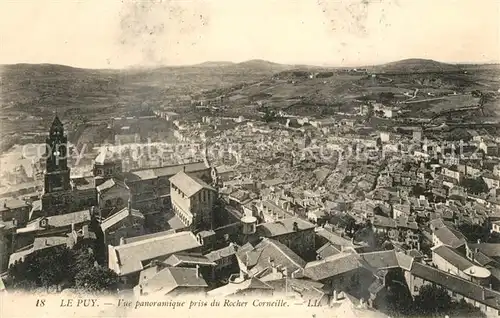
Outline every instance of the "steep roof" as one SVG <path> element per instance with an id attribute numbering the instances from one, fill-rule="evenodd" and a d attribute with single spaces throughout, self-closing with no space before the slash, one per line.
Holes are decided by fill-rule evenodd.
<path id="1" fill-rule="evenodd" d="M 118 266 L 119 274 L 124 275 L 142 270 L 144 265 L 143 262 L 149 261 L 157 258 L 166 257 L 172 254 L 197 248 L 201 246 L 193 233 L 189 231 L 185 231 L 151 238 L 144 240 L 138 241 L 117 246 L 111 248 L 115 251 L 110 251 L 110 257 L 114 259 Z"/>
<path id="2" fill-rule="evenodd" d="M 466 244 L 466 239 L 464 235 L 460 232 L 447 226 L 442 226 L 444 227 L 439 228 L 434 231 L 434 233 L 439 240 L 445 245 L 447 245 L 453 248 L 457 248 L 465 244 Z"/>
<path id="3" fill-rule="evenodd" d="M 328 242 L 326 243 L 315 252 L 323 259 L 330 256 L 335 255 L 341 252 L 341 250 L 335 247 L 332 243 Z"/>
<path id="4" fill-rule="evenodd" d="M 165 231 L 159 232 L 143 235 L 134 237 L 124 238 L 125 243 L 130 243 L 142 241 L 153 238 L 167 235 L 176 233 L 176 231 L 174 230 L 167 230 Z"/>
<path id="5" fill-rule="evenodd" d="M 112 188 L 115 186 L 121 187 L 125 189 L 128 189 L 128 187 L 123 181 L 113 178 L 106 180 L 105 182 L 96 187 L 98 192 L 100 192 L 100 193 Z"/>
<path id="6" fill-rule="evenodd" d="M 268 284 L 258 279 L 258 278 L 253 277 L 245 281 L 239 283 L 235 283 L 231 282 L 221 287 L 212 290 L 207 293 L 209 297 L 210 296 L 226 297 L 250 290 L 273 290 L 273 288 Z"/>
<path id="7" fill-rule="evenodd" d="M 394 250 L 389 250 L 387 251 L 382 251 L 372 252 L 360 254 L 361 259 L 363 260 L 373 268 L 378 269 L 387 269 L 392 268 L 399 267 L 398 259 Z"/>
<path id="8" fill-rule="evenodd" d="M 197 193 L 204 188 L 210 190 L 215 191 L 215 189 L 200 179 L 189 175 L 184 172 L 185 171 L 180 171 L 172 177 L 169 180 L 171 184 L 179 188 L 187 197 L 191 197 L 193 195 Z"/>
<path id="9" fill-rule="evenodd" d="M 165 295 L 171 292 L 178 287 L 199 287 L 203 288 L 208 287 L 206 282 L 200 274 L 199 276 L 198 270 L 193 268 L 173 267 L 168 267 L 158 272 L 148 280 L 143 283 L 143 292 L 150 294 L 155 294 L 160 293 Z"/>
<path id="10" fill-rule="evenodd" d="M 196 162 L 184 164 L 173 165 L 155 168 L 141 169 L 130 171 L 127 175 L 127 181 L 132 181 L 152 179 L 162 177 L 169 177 L 173 176 L 179 172 L 183 171 L 187 173 L 191 173 L 206 170 L 210 168 L 206 163 L 202 161 L 203 162 Z"/>
<path id="11" fill-rule="evenodd" d="M 21 228 L 17 230 L 17 233 L 24 233 L 42 230 L 44 230 L 44 228 L 40 226 L 40 221 L 45 218 L 47 221 L 47 227 L 64 227 L 69 226 L 72 224 L 81 224 L 86 222 L 90 222 L 91 218 L 91 214 L 89 210 L 84 210 L 82 211 L 46 217 L 41 217 L 33 220 L 28 223 L 25 228 Z"/>
<path id="12" fill-rule="evenodd" d="M 231 256 L 236 254 L 236 246 L 233 244 L 231 244 L 218 250 L 213 251 L 205 255 L 209 260 L 214 262 L 223 258 Z"/>
<path id="13" fill-rule="evenodd" d="M 313 229 L 315 226 L 311 223 L 306 221 L 299 218 L 293 217 L 295 218 L 288 218 L 277 221 L 276 222 L 264 223 L 257 226 L 257 233 L 261 234 L 262 236 L 269 237 L 277 236 L 294 232 L 294 223 L 296 222 L 298 227 L 298 231 Z"/>
<path id="14" fill-rule="evenodd" d="M 473 266 L 476 266 L 472 262 L 455 251 L 447 246 L 443 245 L 439 245 L 441 246 L 433 247 L 432 252 L 438 255 L 461 271 L 463 271 Z"/>
<path id="15" fill-rule="evenodd" d="M 303 268 L 306 264 L 305 261 L 286 246 L 276 240 L 265 238 L 251 250 L 251 246 L 245 246 L 238 251 L 237 254 L 240 260 L 249 268 L 250 268 L 252 273 L 255 274 L 267 268 L 271 268 L 273 265 L 283 267 L 287 269 L 289 273 L 291 273 Z"/>
<path id="16" fill-rule="evenodd" d="M 9 265 L 13 264 L 17 261 L 23 261 L 25 257 L 37 251 L 49 248 L 52 248 L 57 246 L 66 245 L 68 241 L 68 237 L 55 236 L 53 237 L 39 237 L 35 238 L 34 243 L 27 248 L 24 249 L 11 254 L 9 260 Z"/>
<path id="17" fill-rule="evenodd" d="M 0 200 L 4 201 L 0 203 L 0 212 L 6 211 L 12 209 L 24 208 L 28 208 L 29 206 L 25 201 L 15 198 L 3 198 Z"/>
<path id="18" fill-rule="evenodd" d="M 207 256 L 197 254 L 187 253 L 180 253 L 171 255 L 168 259 L 163 262 L 169 266 L 175 267 L 188 264 L 191 265 L 195 265 L 216 266 L 215 262 L 211 261 Z"/>
<path id="19" fill-rule="evenodd" d="M 355 270 L 362 267 L 359 255 L 348 253 L 340 253 L 329 257 L 323 260 L 315 261 L 307 263 L 304 269 L 304 276 L 316 281 L 321 281 L 321 280 Z"/>
<path id="20" fill-rule="evenodd" d="M 354 245 L 351 241 L 344 238 L 335 233 L 334 233 L 323 228 L 319 228 L 315 231 L 317 235 L 322 237 L 335 246 L 354 247 Z"/>
<path id="21" fill-rule="evenodd" d="M 500 293 L 471 282 L 459 277 L 420 263 L 418 262 L 414 262 L 410 272 L 414 275 L 423 279 L 429 282 L 432 282 L 456 293 L 498 310 L 500 309 Z M 484 293 L 484 299 L 483 296 L 483 291 Z"/>
<path id="22" fill-rule="evenodd" d="M 121 210 L 107 218 L 101 223 L 101 229 L 104 231 L 111 227 L 120 222 L 129 216 L 134 216 L 132 217 L 143 219 L 145 218 L 143 214 L 139 212 L 139 210 L 132 209 L 128 210 L 130 208 L 126 207 Z"/>
<path id="23" fill-rule="evenodd" d="M 96 164 L 102 165 L 107 163 L 111 163 L 116 161 L 119 160 L 116 156 L 114 152 L 113 152 L 107 148 L 104 148 L 103 150 L 102 148 L 98 155 L 94 160 Z"/>
<path id="24" fill-rule="evenodd" d="M 500 244 L 498 243 L 468 243 L 468 245 L 472 250 L 479 249 L 481 252 L 490 257 L 500 257 Z"/>

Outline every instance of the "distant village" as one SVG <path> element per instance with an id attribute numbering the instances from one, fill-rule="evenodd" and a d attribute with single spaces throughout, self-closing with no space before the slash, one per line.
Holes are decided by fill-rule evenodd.
<path id="1" fill-rule="evenodd" d="M 457 142 L 443 140 L 438 134 L 417 128 L 409 130 L 374 129 L 348 117 L 316 119 L 282 114 L 287 120 L 269 122 L 236 117 L 205 116 L 201 120 L 183 120 L 179 114 L 167 109 L 156 111 L 154 115 L 173 126 L 173 144 L 202 145 L 198 150 L 175 148 L 165 157 L 132 159 L 133 144 L 141 144 L 139 133 L 124 127 L 114 142 L 125 147 L 101 147 L 84 173 L 73 174 L 65 129 L 60 117 L 54 117 L 45 143 L 50 152 L 39 165 L 39 179 L 2 188 L 0 195 L 0 254 L 1 288 L 6 292 L 38 289 L 67 293 L 89 290 L 143 296 L 172 296 L 193 294 L 227 298 L 234 296 L 282 295 L 304 303 L 332 307 L 346 301 L 365 311 L 390 315 L 417 307 L 432 294 L 449 298 L 448 309 L 494 317 L 500 316 L 500 192 L 500 163 L 499 140 L 481 128 L 466 130 L 470 137 L 465 147 Z M 359 113 L 376 112 L 379 117 L 391 118 L 395 110 L 374 105 L 360 106 Z M 35 264 L 54 264 L 45 268 Z"/>

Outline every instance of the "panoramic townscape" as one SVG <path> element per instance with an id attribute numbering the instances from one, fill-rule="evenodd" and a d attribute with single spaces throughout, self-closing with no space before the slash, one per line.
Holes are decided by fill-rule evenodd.
<path id="1" fill-rule="evenodd" d="M 139 0 L 102 1 L 0 0 L 0 317 L 154 317 L 391 318 L 500 318 L 500 0 Z"/>
<path id="2" fill-rule="evenodd" d="M 454 65 L 413 58 L 370 68 L 324 68 L 282 65 L 259 60 L 242 63 L 209 63 L 197 66 L 123 73 L 78 69 L 56 65 L 7 65 L 2 67 L 2 173 L 0 193 L 0 258 L 3 292 L 38 291 L 68 295 L 93 292 L 123 295 L 143 299 L 195 294 L 225 299 L 227 306 L 240 306 L 241 299 L 255 295 L 282 296 L 305 305 L 336 308 L 347 302 L 359 311 L 392 316 L 467 315 L 475 317 L 500 315 L 500 192 L 500 166 L 498 104 L 500 82 L 498 65 Z M 220 83 L 218 87 L 202 88 L 204 78 L 217 73 L 232 83 Z M 178 74 L 175 86 L 162 90 L 156 86 L 169 71 Z M 100 108 L 74 108 L 75 98 Z M 53 109 L 37 109 L 42 102 L 54 104 Z M 263 302 L 253 306 L 280 306 Z"/>

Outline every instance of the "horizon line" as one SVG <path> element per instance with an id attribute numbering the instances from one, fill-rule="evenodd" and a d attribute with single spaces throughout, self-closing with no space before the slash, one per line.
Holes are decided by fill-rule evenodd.
<path id="1" fill-rule="evenodd" d="M 477 61 L 470 61 L 452 62 L 436 60 L 431 58 L 424 58 L 412 57 L 384 62 L 376 63 L 354 64 L 342 65 L 331 63 L 314 63 L 304 62 L 284 63 L 276 62 L 269 60 L 258 58 L 240 61 L 210 60 L 192 64 L 173 64 L 143 65 L 138 64 L 120 67 L 84 67 L 67 64 L 63 64 L 48 62 L 40 62 L 36 63 L 30 62 L 4 63 L 0 63 L 0 66 L 27 65 L 50 65 L 70 67 L 76 69 L 99 70 L 128 70 L 147 69 L 185 67 L 194 67 L 212 63 L 226 63 L 229 65 L 236 65 L 256 61 L 273 64 L 280 66 L 300 66 L 315 67 L 338 68 L 357 68 L 381 66 L 391 63 L 395 63 L 410 60 L 432 61 L 443 64 L 454 65 L 493 65 L 500 64 L 500 60 L 496 61 L 485 61 L 481 62 Z"/>

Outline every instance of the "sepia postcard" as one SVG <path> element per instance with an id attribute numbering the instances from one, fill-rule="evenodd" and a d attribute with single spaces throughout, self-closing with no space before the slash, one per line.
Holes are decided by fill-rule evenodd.
<path id="1" fill-rule="evenodd" d="M 0 2 L 0 317 L 141 317 L 273 317 L 342 318 L 351 317 L 500 317 L 500 0 L 4 0 Z"/>

